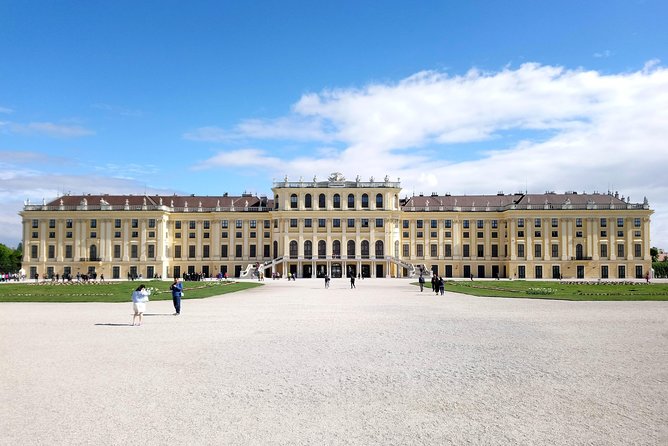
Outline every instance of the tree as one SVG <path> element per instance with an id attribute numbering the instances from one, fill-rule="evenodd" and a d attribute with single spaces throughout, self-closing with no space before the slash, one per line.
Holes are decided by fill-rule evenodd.
<path id="1" fill-rule="evenodd" d="M 21 246 L 15 250 L 7 247 L 4 244 L 0 244 L 0 272 L 7 273 L 11 273 L 18 272 L 21 266 L 22 255 Z"/>
<path id="2" fill-rule="evenodd" d="M 653 246 L 650 250 L 650 251 L 652 262 L 657 262 L 658 260 L 659 251 L 658 248 L 654 247 Z"/>

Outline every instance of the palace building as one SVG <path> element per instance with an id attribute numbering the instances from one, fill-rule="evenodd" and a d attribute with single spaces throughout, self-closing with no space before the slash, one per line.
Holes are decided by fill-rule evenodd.
<path id="1" fill-rule="evenodd" d="M 615 194 L 568 193 L 472 195 L 422 195 L 400 199 L 400 181 L 347 179 L 337 172 L 324 181 L 274 181 L 272 198 L 247 194 L 237 196 L 65 195 L 39 205 L 27 203 L 21 212 L 23 227 L 23 268 L 30 277 L 51 277 L 57 274 L 103 274 L 106 278 L 147 277 L 171 277 L 197 273 L 209 278 L 226 273 L 231 277 L 250 277 L 260 271 L 267 275 L 292 273 L 301 278 L 332 276 L 403 277 L 424 273 L 457 278 L 615 279 L 642 278 L 651 269 L 650 242 L 650 209 L 646 199 L 638 205 Z"/>

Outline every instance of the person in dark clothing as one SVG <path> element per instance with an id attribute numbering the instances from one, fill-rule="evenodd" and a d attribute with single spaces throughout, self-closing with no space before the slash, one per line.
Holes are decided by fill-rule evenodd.
<path id="1" fill-rule="evenodd" d="M 174 282 L 170 285 L 170 289 L 172 293 L 173 303 L 175 310 L 174 315 L 178 316 L 180 313 L 181 303 L 181 299 L 183 295 L 183 283 L 179 282 L 178 278 L 174 278 Z"/>

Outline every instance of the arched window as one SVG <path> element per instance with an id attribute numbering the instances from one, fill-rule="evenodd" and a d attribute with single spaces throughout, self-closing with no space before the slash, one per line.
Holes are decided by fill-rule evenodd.
<path id="1" fill-rule="evenodd" d="M 363 240 L 361 243 L 361 254 L 362 258 L 369 258 L 369 243 L 367 240 Z"/>
<path id="2" fill-rule="evenodd" d="M 332 252 L 333 258 L 340 258 L 341 254 L 341 244 L 339 240 L 334 240 L 333 243 L 332 248 Z"/>
<path id="3" fill-rule="evenodd" d="M 306 194 L 305 197 L 305 208 L 310 209 L 312 208 L 312 198 L 311 194 Z"/>
<path id="4" fill-rule="evenodd" d="M 362 208 L 368 208 L 369 206 L 369 198 L 367 194 L 366 193 L 362 195 Z"/>
<path id="5" fill-rule="evenodd" d="M 278 258 L 278 243 L 279 242 L 275 241 L 273 243 L 273 258 Z"/>
<path id="6" fill-rule="evenodd" d="M 279 195 L 275 195 L 274 202 L 274 209 L 278 210 L 279 208 Z"/>
<path id="7" fill-rule="evenodd" d="M 297 258 L 298 254 L 298 245 L 297 241 L 294 241 L 294 240 L 290 242 L 289 246 L 289 250 L 290 258 Z"/>
<path id="8" fill-rule="evenodd" d="M 577 244 L 576 247 L 576 260 L 582 260 L 583 258 L 583 245 L 581 244 Z"/>
<path id="9" fill-rule="evenodd" d="M 97 259 L 97 246 L 95 245 L 91 245 L 90 247 L 89 254 L 90 260 L 94 260 Z"/>
<path id="10" fill-rule="evenodd" d="M 290 197 L 290 205 L 291 209 L 297 209 L 298 207 L 298 199 L 296 194 L 292 194 Z"/>
<path id="11" fill-rule="evenodd" d="M 324 240 L 320 240 L 318 243 L 318 257 L 322 259 L 322 258 L 326 258 L 326 243 Z"/>
<path id="12" fill-rule="evenodd" d="M 378 193 L 376 196 L 376 208 L 381 209 L 383 208 L 383 198 L 382 194 Z"/>
<path id="13" fill-rule="evenodd" d="M 353 209 L 355 206 L 355 198 L 353 194 L 349 194 L 347 199 L 348 203 L 347 206 L 349 209 Z"/>
<path id="14" fill-rule="evenodd" d="M 326 201 L 325 194 L 320 194 L 318 200 L 318 205 L 320 209 L 324 209 L 326 206 Z"/>
<path id="15" fill-rule="evenodd" d="M 310 240 L 306 240 L 304 243 L 304 257 L 307 259 L 311 259 L 312 257 L 313 252 L 312 247 L 312 243 Z"/>
<path id="16" fill-rule="evenodd" d="M 354 258 L 355 256 L 355 243 L 353 240 L 349 240 L 347 243 L 347 254 L 348 258 Z"/>
<path id="17" fill-rule="evenodd" d="M 333 207 L 336 209 L 340 209 L 341 207 L 341 202 L 340 195 L 338 194 L 334 194 L 333 199 Z"/>
<path id="18" fill-rule="evenodd" d="M 375 257 L 378 258 L 384 257 L 384 244 L 382 240 L 378 240 L 375 244 Z"/>

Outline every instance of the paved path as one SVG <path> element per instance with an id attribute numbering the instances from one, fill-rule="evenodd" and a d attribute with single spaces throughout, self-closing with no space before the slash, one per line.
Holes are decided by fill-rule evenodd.
<path id="1" fill-rule="evenodd" d="M 443 297 L 420 291 L 405 280 L 379 279 L 358 281 L 354 291 L 344 279 L 334 279 L 329 290 L 315 280 L 267 281 L 265 287 L 214 298 L 184 301 L 181 317 L 172 316 L 171 301 L 150 302 L 143 327 L 130 327 L 131 304 L 0 304 L 0 444 L 50 444 L 385 445 L 399 444 L 460 445 L 508 445 L 527 444 L 668 445 L 668 302 L 570 302 L 539 300 L 480 298 L 449 294 Z"/>

